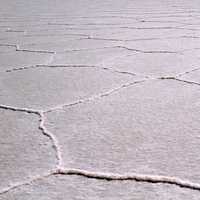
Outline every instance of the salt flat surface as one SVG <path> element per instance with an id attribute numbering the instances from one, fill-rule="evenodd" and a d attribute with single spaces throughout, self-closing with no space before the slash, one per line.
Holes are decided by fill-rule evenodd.
<path id="1" fill-rule="evenodd" d="M 0 200 L 37 200 L 69 199 L 74 200 L 86 199 L 127 200 L 151 199 L 174 200 L 200 200 L 200 174 L 199 170 L 200 162 L 200 102 L 200 4 L 198 0 L 152 1 L 122 0 L 94 1 L 86 0 L 68 1 L 60 0 L 56 1 L 48 0 L 28 1 L 22 0 L 10 1 L 0 0 L 0 181 Z"/>

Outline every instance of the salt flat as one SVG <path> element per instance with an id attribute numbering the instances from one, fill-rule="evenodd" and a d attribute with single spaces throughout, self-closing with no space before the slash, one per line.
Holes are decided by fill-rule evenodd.
<path id="1" fill-rule="evenodd" d="M 142 199 L 167 200 L 200 200 L 200 194 L 200 100 L 200 1 L 172 0 L 141 1 L 135 0 L 110 0 L 106 1 L 94 0 L 58 1 L 48 0 L 28 1 L 22 0 L 10 1 L 0 0 L 0 181 L 0 200 L 52 200 L 57 199 L 86 200 L 119 200 L 138 200 Z"/>

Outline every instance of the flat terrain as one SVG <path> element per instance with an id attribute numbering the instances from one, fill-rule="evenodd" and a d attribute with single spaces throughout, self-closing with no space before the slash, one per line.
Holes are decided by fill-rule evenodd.
<path id="1" fill-rule="evenodd" d="M 200 37 L 200 0 L 139 0 L 37 0 L 33 1 L 23 0 L 0 0 L 0 200 L 150 200 L 200 200 Z"/>

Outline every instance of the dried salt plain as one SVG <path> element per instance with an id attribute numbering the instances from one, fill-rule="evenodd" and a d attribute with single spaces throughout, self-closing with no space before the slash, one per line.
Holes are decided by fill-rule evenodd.
<path id="1" fill-rule="evenodd" d="M 200 200 L 200 194 L 200 7 L 200 0 L 151 0 L 147 1 L 141 0 L 39 0 L 35 1 L 19 0 L 0 0 L 0 189 L 0 200 L 153 200 Z"/>

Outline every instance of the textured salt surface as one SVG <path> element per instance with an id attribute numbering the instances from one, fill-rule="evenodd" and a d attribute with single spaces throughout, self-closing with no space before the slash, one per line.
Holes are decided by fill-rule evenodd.
<path id="1" fill-rule="evenodd" d="M 199 90 L 200 82 L 199 76 L 200 66 L 199 48 L 200 32 L 200 14 L 198 1 L 131 1 L 127 0 L 119 1 L 71 1 L 36 1 L 28 2 L 24 0 L 14 1 L 0 1 L 0 137 L 0 180 L 0 199 L 4 200 L 45 199 L 119 199 L 190 199 L 198 200 L 200 193 L 199 152 L 200 136 Z"/>

